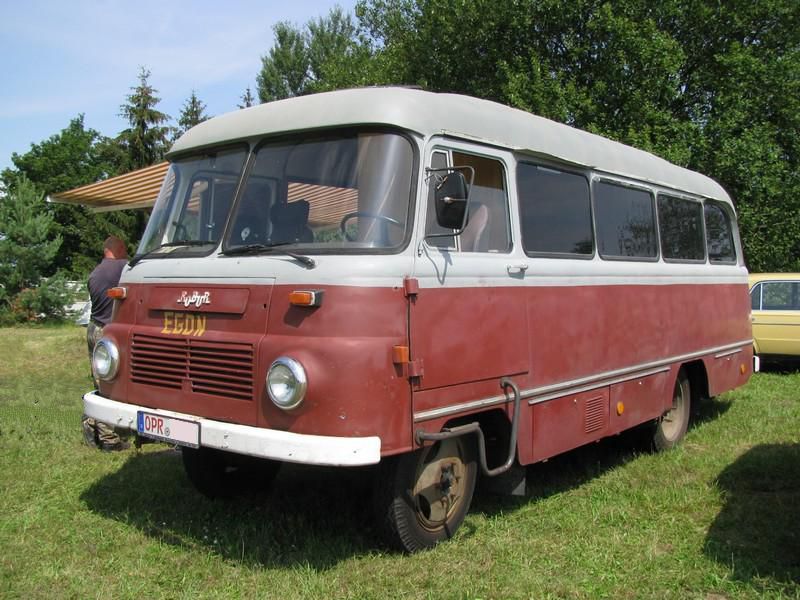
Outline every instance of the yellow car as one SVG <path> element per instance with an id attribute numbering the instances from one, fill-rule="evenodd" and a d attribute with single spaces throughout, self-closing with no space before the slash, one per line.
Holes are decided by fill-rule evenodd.
<path id="1" fill-rule="evenodd" d="M 768 274 L 749 274 L 752 314 L 752 327 L 755 354 L 764 358 L 800 357 L 800 273 L 772 273 Z"/>

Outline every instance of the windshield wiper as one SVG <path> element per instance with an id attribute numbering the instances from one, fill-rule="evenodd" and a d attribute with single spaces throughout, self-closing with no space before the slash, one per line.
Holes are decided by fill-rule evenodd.
<path id="1" fill-rule="evenodd" d="M 182 240 L 177 240 L 170 242 L 165 243 L 159 246 L 159 248 L 169 247 L 186 246 L 198 246 L 211 244 L 215 244 L 218 242 L 215 240 L 201 240 L 186 239 Z"/>
<path id="2" fill-rule="evenodd" d="M 129 263 L 128 267 L 132 268 L 142 260 L 153 255 L 163 248 L 174 247 L 179 247 L 200 246 L 213 244 L 216 245 L 218 241 L 190 240 L 175 240 L 177 241 L 167 242 L 150 251 L 143 254 L 139 254 L 134 256 Z"/>
<path id="3" fill-rule="evenodd" d="M 264 244 L 258 243 L 235 247 L 221 252 L 221 254 L 229 256 L 250 254 L 267 253 L 271 252 L 282 246 L 290 244 L 294 242 L 282 242 L 274 244 Z M 291 257 L 310 269 L 316 267 L 316 261 L 311 257 L 284 249 L 279 249 L 277 251 Z"/>

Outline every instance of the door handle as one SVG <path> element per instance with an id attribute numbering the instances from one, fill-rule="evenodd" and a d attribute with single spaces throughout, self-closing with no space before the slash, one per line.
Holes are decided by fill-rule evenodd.
<path id="1" fill-rule="evenodd" d="M 522 274 L 528 269 L 529 265 L 526 263 L 517 263 L 513 264 L 507 264 L 507 272 L 510 274 Z"/>

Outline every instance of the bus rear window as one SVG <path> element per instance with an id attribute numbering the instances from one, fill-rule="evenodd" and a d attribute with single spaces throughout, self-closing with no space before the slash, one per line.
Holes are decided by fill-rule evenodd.
<path id="1" fill-rule="evenodd" d="M 662 255 L 665 260 L 686 261 L 694 261 L 701 262 L 705 260 L 705 250 L 703 238 L 703 210 L 700 202 L 658 194 L 658 203 L 659 229 L 662 251 Z"/>
<path id="2" fill-rule="evenodd" d="M 730 218 L 726 210 L 718 202 L 706 201 L 704 208 L 706 231 L 706 240 L 709 259 L 711 263 L 735 263 L 736 255 Z"/>

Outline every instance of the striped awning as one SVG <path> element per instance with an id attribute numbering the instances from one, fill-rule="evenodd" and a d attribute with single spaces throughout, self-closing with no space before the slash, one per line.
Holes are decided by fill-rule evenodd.
<path id="1" fill-rule="evenodd" d="M 76 204 L 86 206 L 94 212 L 106 212 L 129 209 L 148 208 L 153 206 L 160 190 L 169 163 L 165 161 L 161 163 L 98 182 L 47 196 L 47 202 Z"/>

